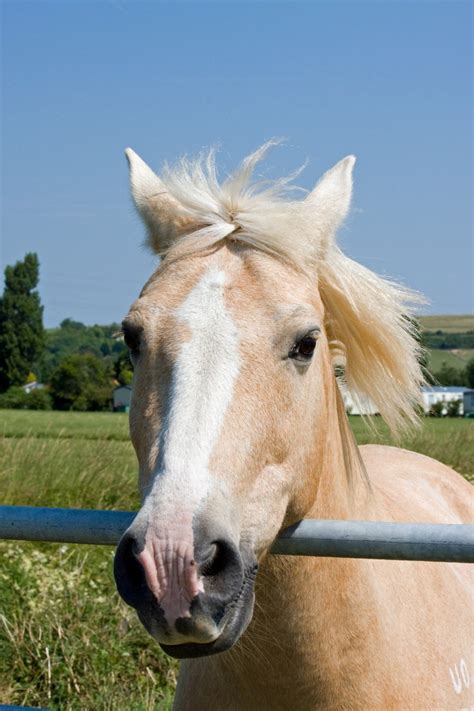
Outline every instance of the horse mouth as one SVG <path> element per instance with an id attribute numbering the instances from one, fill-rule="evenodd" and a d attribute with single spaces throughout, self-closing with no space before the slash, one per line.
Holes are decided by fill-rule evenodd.
<path id="1" fill-rule="evenodd" d="M 257 571 L 257 566 L 247 572 L 241 588 L 234 599 L 228 606 L 221 622 L 222 630 L 217 638 L 213 641 L 201 643 L 193 642 L 171 645 L 160 642 L 160 646 L 165 653 L 177 659 L 195 658 L 208 656 L 227 651 L 238 641 L 248 626 L 252 618 L 254 605 L 254 584 Z"/>

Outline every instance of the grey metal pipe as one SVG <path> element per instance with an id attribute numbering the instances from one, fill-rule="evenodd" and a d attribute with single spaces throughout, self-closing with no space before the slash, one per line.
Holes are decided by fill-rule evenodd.
<path id="1" fill-rule="evenodd" d="M 103 510 L 74 509 L 16 506 L 0 506 L 0 539 L 9 539 L 66 543 L 75 543 L 105 545 L 116 545 L 123 533 L 132 522 L 136 514 L 132 512 Z"/>
<path id="2" fill-rule="evenodd" d="M 309 555 L 325 557 L 364 558 L 376 559 L 474 563 L 474 525 L 456 524 L 399 523 L 363 521 L 304 520 L 299 523 L 281 532 L 272 548 L 272 553 L 291 555 Z"/>
<path id="3" fill-rule="evenodd" d="M 474 563 L 474 525 L 452 525 L 323 520 L 304 520 L 280 533 L 271 550 L 274 554 L 332 557 L 436 561 Z M 0 539 L 40 541 L 63 543 L 81 543 L 101 545 L 115 545 L 134 517 L 136 513 L 120 511 L 0 506 Z"/>

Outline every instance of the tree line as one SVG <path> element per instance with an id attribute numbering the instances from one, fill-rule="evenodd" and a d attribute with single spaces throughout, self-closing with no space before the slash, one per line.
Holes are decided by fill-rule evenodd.
<path id="1" fill-rule="evenodd" d="M 64 319 L 59 327 L 46 330 L 43 325 L 43 308 L 37 288 L 39 281 L 39 261 L 36 254 L 28 253 L 25 259 L 5 268 L 5 285 L 3 294 L 0 298 L 0 407 L 35 409 L 88 410 L 111 410 L 113 388 L 118 384 L 129 385 L 132 379 L 132 366 L 123 340 L 117 335 L 121 328 L 118 324 L 87 326 L 71 319 Z M 45 386 L 26 392 L 23 386 L 36 381 Z"/>
<path id="2" fill-rule="evenodd" d="M 441 330 L 436 331 L 428 331 L 422 333 L 421 338 L 422 343 L 426 348 L 430 348 L 442 350 L 465 349 L 474 349 L 474 330 L 469 330 L 465 332 L 458 332 L 448 333 Z"/>
<path id="3" fill-rule="evenodd" d="M 111 406 L 113 388 L 119 384 L 130 385 L 133 375 L 127 348 L 118 334 L 120 328 L 118 324 L 88 326 L 69 318 L 62 321 L 59 327 L 46 330 L 43 325 L 43 308 L 37 288 L 39 281 L 39 261 L 36 253 L 30 253 L 14 265 L 6 267 L 4 292 L 0 299 L 0 407 L 72 410 L 109 410 Z M 444 385 L 459 385 L 474 388 L 474 359 L 470 359 L 463 371 L 444 363 L 438 371 L 426 374 L 430 383 Z M 465 348 L 474 346 L 474 332 L 447 334 L 439 332 L 420 334 L 421 344 L 426 347 L 448 348 L 447 344 Z M 34 381 L 42 383 L 45 387 L 26 392 L 23 386 Z"/>

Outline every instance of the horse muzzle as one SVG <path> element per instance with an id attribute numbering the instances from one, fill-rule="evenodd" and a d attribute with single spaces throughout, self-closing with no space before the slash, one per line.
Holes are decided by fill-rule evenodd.
<path id="1" fill-rule="evenodd" d="M 134 522 L 119 542 L 114 561 L 114 573 L 118 591 L 126 603 L 135 608 L 141 621 L 150 634 L 159 642 L 165 652 L 177 658 L 199 657 L 217 653 L 230 648 L 244 632 L 252 617 L 254 601 L 254 583 L 258 566 L 254 555 L 248 551 L 242 551 L 228 535 L 195 536 L 196 545 L 180 530 L 176 536 L 170 529 L 163 533 L 146 531 Z"/>

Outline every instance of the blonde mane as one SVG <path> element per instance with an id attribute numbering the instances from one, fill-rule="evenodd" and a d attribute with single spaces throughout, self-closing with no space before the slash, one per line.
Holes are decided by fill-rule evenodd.
<path id="1" fill-rule="evenodd" d="M 275 181 L 263 180 L 252 182 L 253 171 L 275 141 L 270 141 L 245 159 L 235 173 L 219 183 L 214 150 L 193 160 L 184 158 L 173 167 L 165 166 L 159 189 L 148 196 L 153 208 L 153 220 L 145 218 L 149 227 L 148 245 L 168 261 L 208 249 L 225 239 L 240 242 L 288 261 L 301 270 L 312 275 L 321 295 L 325 309 L 325 327 L 336 358 L 344 351 L 346 383 L 355 400 L 370 398 L 394 434 L 398 434 L 407 424 L 416 423 L 421 384 L 425 381 L 419 364 L 420 351 L 411 317 L 413 307 L 424 301 L 419 294 L 381 277 L 344 255 L 335 242 L 334 235 L 337 225 L 324 215 L 338 212 L 337 195 L 328 195 L 329 210 L 319 209 L 325 195 L 317 201 L 293 199 L 297 188 L 291 183 L 297 174 Z M 350 157 L 344 161 L 352 168 L 355 159 Z"/>

